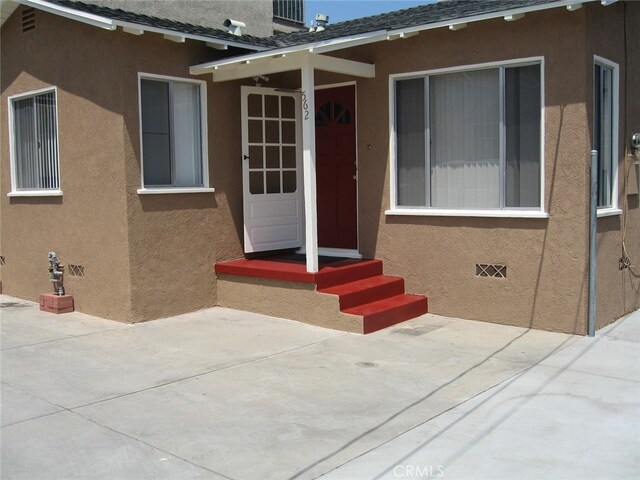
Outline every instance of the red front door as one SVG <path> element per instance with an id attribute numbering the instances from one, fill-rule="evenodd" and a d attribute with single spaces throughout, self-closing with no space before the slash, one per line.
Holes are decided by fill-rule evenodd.
<path id="1" fill-rule="evenodd" d="M 318 226 L 318 246 L 328 248 L 357 249 L 357 202 L 355 86 L 333 88 L 317 90 L 315 94 L 316 122 L 316 159 Z"/>

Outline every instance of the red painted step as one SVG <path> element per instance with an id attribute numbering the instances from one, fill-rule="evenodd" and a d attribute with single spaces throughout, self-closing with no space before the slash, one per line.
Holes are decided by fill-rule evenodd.
<path id="1" fill-rule="evenodd" d="M 361 261 L 348 265 L 336 267 L 330 267 L 322 268 L 315 276 L 315 282 L 318 289 L 323 289 L 341 284 L 347 283 L 374 276 L 381 275 L 383 270 L 383 266 L 382 261 L 373 259 Z"/>
<path id="2" fill-rule="evenodd" d="M 404 279 L 400 277 L 396 277 L 383 275 L 374 276 L 330 287 L 323 289 L 319 289 L 320 292 L 339 296 L 340 308 L 343 310 L 367 303 L 379 300 L 404 293 Z"/>
<path id="3" fill-rule="evenodd" d="M 406 294 L 403 294 L 343 310 L 344 313 L 363 316 L 363 333 L 367 334 L 427 313 L 428 309 L 427 298 L 422 296 Z"/>

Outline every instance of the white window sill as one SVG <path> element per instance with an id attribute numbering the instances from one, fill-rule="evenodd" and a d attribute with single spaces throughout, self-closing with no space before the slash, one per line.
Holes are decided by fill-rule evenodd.
<path id="1" fill-rule="evenodd" d="M 619 216 L 624 212 L 620 209 L 616 208 L 599 208 L 597 211 L 597 217 Z"/>
<path id="2" fill-rule="evenodd" d="M 402 209 L 387 210 L 384 214 L 392 216 L 435 216 L 458 217 L 478 217 L 501 218 L 549 218 L 549 214 L 545 212 L 541 211 L 513 210 L 464 210 L 442 209 L 416 209 L 400 208 Z"/>
<path id="3" fill-rule="evenodd" d="M 141 188 L 137 190 L 137 193 L 141 195 L 168 194 L 200 193 L 210 193 L 215 192 L 215 188 L 203 187 L 162 187 L 157 188 Z"/>
<path id="4" fill-rule="evenodd" d="M 60 190 L 55 190 L 22 190 L 14 191 L 7 193 L 7 197 L 58 197 L 63 195 L 63 192 Z"/>

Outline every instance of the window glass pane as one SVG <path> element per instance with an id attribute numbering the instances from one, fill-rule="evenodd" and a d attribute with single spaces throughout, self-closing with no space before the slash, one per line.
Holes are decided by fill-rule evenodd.
<path id="1" fill-rule="evenodd" d="M 260 120 L 248 120 L 248 139 L 250 143 L 261 143 L 263 138 L 263 122 Z"/>
<path id="2" fill-rule="evenodd" d="M 174 83 L 172 99 L 173 103 L 173 130 L 175 181 L 175 186 L 203 186 L 202 171 L 202 165 L 200 111 L 200 89 L 198 85 L 182 83 Z"/>
<path id="3" fill-rule="evenodd" d="M 266 173 L 267 193 L 281 193 L 280 184 L 280 170 L 276 171 L 267 171 Z"/>
<path id="4" fill-rule="evenodd" d="M 397 140 L 397 202 L 398 206 L 426 206 L 425 153 L 425 106 L 424 79 L 401 80 L 396 82 L 396 128 Z"/>
<path id="5" fill-rule="evenodd" d="M 541 108 L 540 89 L 540 65 L 534 65 L 505 69 L 505 113 L 506 157 L 506 207 L 540 207 L 540 121 Z"/>
<path id="6" fill-rule="evenodd" d="M 295 131 L 295 122 L 291 121 L 282 121 L 282 143 L 291 144 L 296 144 Z"/>
<path id="7" fill-rule="evenodd" d="M 283 146 L 282 149 L 282 164 L 283 168 L 296 168 L 296 147 L 292 146 Z"/>
<path id="8" fill-rule="evenodd" d="M 26 98 L 28 99 L 17 100 L 13 102 L 14 114 L 14 142 L 15 152 L 17 188 L 29 189 L 38 188 L 37 154 L 36 143 L 34 98 Z"/>
<path id="9" fill-rule="evenodd" d="M 264 168 L 263 155 L 263 146 L 249 146 L 249 169 L 255 169 Z"/>
<path id="10" fill-rule="evenodd" d="M 250 194 L 264 194 L 264 175 L 262 171 L 249 171 Z"/>
<path id="11" fill-rule="evenodd" d="M 279 96 L 273 95 L 264 95 L 265 103 L 265 116 L 271 118 L 279 118 Z"/>
<path id="12" fill-rule="evenodd" d="M 36 118 L 37 159 L 40 175 L 38 188 L 59 188 L 58 178 L 57 139 L 56 110 L 56 106 L 55 93 L 51 92 L 35 96 Z"/>
<path id="13" fill-rule="evenodd" d="M 262 117 L 262 96 L 260 95 L 252 94 L 248 96 L 248 116 L 253 117 Z"/>
<path id="14" fill-rule="evenodd" d="M 283 193 L 291 193 L 296 191 L 296 171 L 283 171 Z"/>
<path id="15" fill-rule="evenodd" d="M 449 208 L 500 208 L 500 101 L 499 68 L 433 76 L 429 78 L 431 149 L 431 206 Z"/>
<path id="16" fill-rule="evenodd" d="M 154 81 L 143 79 L 141 83 L 141 106 L 143 146 L 143 158 L 144 180 L 145 185 L 171 185 L 171 155 L 169 107 L 169 86 L 168 82 Z"/>
<path id="17" fill-rule="evenodd" d="M 265 143 L 280 143 L 279 121 L 265 121 L 265 138 L 266 136 Z"/>
<path id="18" fill-rule="evenodd" d="M 266 168 L 280 168 L 280 147 L 274 146 L 266 146 Z"/>
<path id="19" fill-rule="evenodd" d="M 595 99 L 599 106 L 598 110 L 597 123 L 599 130 L 595 135 L 599 137 L 598 146 L 598 207 L 612 207 L 613 167 L 613 89 L 613 72 L 611 68 L 604 66 L 599 66 L 599 82 L 596 84 L 598 88 Z"/>
<path id="20" fill-rule="evenodd" d="M 295 102 L 293 97 L 287 96 L 281 96 L 281 118 L 294 119 L 295 117 Z"/>

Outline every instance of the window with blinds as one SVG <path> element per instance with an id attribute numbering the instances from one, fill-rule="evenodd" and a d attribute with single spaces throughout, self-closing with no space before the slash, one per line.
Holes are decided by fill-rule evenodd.
<path id="1" fill-rule="evenodd" d="M 203 153 L 203 136 L 201 107 L 203 103 L 200 83 L 152 78 L 140 78 L 143 171 L 144 187 L 205 187 Z"/>
<path id="2" fill-rule="evenodd" d="M 541 65 L 537 62 L 461 71 L 448 72 L 397 79 L 395 83 L 396 197 L 395 202 L 398 207 L 456 209 L 539 209 L 541 205 Z"/>
<path id="3" fill-rule="evenodd" d="M 32 94 L 21 95 L 11 99 L 12 113 L 12 138 L 13 152 L 12 161 L 14 185 L 14 190 L 56 190 L 60 189 L 57 131 L 56 90 L 49 90 Z"/>

